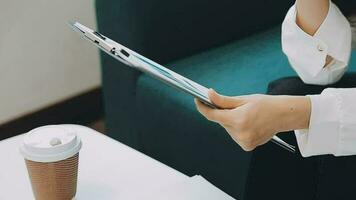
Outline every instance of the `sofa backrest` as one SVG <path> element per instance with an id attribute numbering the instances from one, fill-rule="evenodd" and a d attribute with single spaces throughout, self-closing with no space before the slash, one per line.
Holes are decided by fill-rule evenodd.
<path id="1" fill-rule="evenodd" d="M 164 63 L 193 54 L 205 49 L 220 45 L 281 23 L 288 9 L 295 1 L 293 0 L 221 0 L 217 1 L 207 0 L 96 0 L 96 6 L 98 25 L 99 30 L 105 35 L 157 61 Z M 340 7 L 348 12 L 353 0 L 334 0 Z"/>
<path id="2" fill-rule="evenodd" d="M 217 1 L 207 0 L 97 0 L 96 4 L 97 16 L 99 31 L 111 38 L 116 40 L 132 49 L 144 54 L 148 57 L 163 63 L 167 62 L 196 53 L 202 50 L 226 43 L 232 40 L 249 35 L 277 24 L 281 23 L 289 7 L 293 4 L 294 0 L 221 0 Z"/>
<path id="3" fill-rule="evenodd" d="M 345 15 L 356 14 L 356 1 L 352 0 L 332 0 L 334 3 L 338 5 L 338 6 Z"/>

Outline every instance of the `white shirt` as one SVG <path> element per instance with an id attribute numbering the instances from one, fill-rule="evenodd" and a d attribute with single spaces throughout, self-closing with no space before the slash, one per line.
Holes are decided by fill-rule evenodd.
<path id="1" fill-rule="evenodd" d="M 348 21 L 334 3 L 330 2 L 329 10 L 325 19 L 315 34 L 311 36 L 304 32 L 296 23 L 296 9 L 293 5 L 288 12 L 282 25 L 282 45 L 283 51 L 287 56 L 290 63 L 293 68 L 305 83 L 312 84 L 324 85 L 336 82 L 343 76 L 347 68 L 351 53 L 351 45 L 352 37 L 350 25 Z M 344 89 L 327 88 L 319 95 L 310 95 L 311 101 L 311 114 L 309 128 L 305 130 L 295 130 L 298 145 L 303 157 L 317 155 L 328 154 L 332 154 L 336 156 L 351 155 L 356 155 L 356 88 Z M 331 63 L 325 66 L 327 54 L 334 58 Z"/>

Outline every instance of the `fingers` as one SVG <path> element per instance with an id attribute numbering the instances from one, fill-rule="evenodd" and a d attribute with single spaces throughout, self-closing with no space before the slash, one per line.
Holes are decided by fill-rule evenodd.
<path id="1" fill-rule="evenodd" d="M 209 107 L 203 103 L 196 99 L 195 98 L 195 103 L 198 110 L 203 116 L 209 120 L 217 123 L 226 124 L 231 120 L 231 117 L 227 110 L 214 109 Z"/>
<path id="2" fill-rule="evenodd" d="M 235 108 L 244 104 L 244 102 L 242 98 L 225 96 L 219 94 L 212 89 L 210 89 L 208 95 L 209 95 L 209 99 L 211 100 L 213 104 L 223 109 L 231 109 Z"/>
<path id="3" fill-rule="evenodd" d="M 234 118 L 243 117 L 233 110 L 227 109 L 213 109 L 196 99 L 195 98 L 195 103 L 198 110 L 201 114 L 209 120 L 220 124 L 229 134 L 234 140 L 243 150 L 247 151 L 251 151 L 257 147 L 263 141 L 259 141 L 256 137 L 256 132 L 251 131 L 246 120 L 234 120 Z M 230 97 L 228 97 L 228 102 Z"/>

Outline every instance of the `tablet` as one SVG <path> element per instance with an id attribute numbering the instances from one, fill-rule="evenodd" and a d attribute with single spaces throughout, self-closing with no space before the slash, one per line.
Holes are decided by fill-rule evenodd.
<path id="1" fill-rule="evenodd" d="M 77 22 L 71 24 L 72 28 L 82 35 L 86 39 L 119 61 L 142 72 L 146 73 L 159 80 L 177 89 L 187 93 L 195 97 L 210 107 L 217 108 L 208 98 L 208 91 L 209 89 L 189 79 L 184 77 L 165 67 L 141 55 L 118 43 L 103 35 L 96 31 L 94 31 L 83 25 Z"/>
<path id="2" fill-rule="evenodd" d="M 118 43 L 105 36 L 100 33 L 89 28 L 77 22 L 73 23 L 69 21 L 69 25 L 84 38 L 105 52 L 124 64 L 150 75 L 155 78 L 177 89 L 187 93 L 195 97 L 210 107 L 218 109 L 218 106 L 214 105 L 209 99 L 208 94 L 209 89 L 189 79 L 184 77 L 165 67 L 141 55 Z M 275 135 L 272 139 L 273 142 L 282 147 L 292 152 L 295 152 L 295 147 L 285 142 L 276 136 Z"/>

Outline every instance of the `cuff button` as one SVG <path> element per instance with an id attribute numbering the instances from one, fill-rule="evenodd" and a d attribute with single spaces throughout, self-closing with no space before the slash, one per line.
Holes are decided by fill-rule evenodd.
<path id="1" fill-rule="evenodd" d="M 317 48 L 319 52 L 321 52 L 325 51 L 325 47 L 323 45 L 319 44 L 318 46 L 317 44 Z"/>

